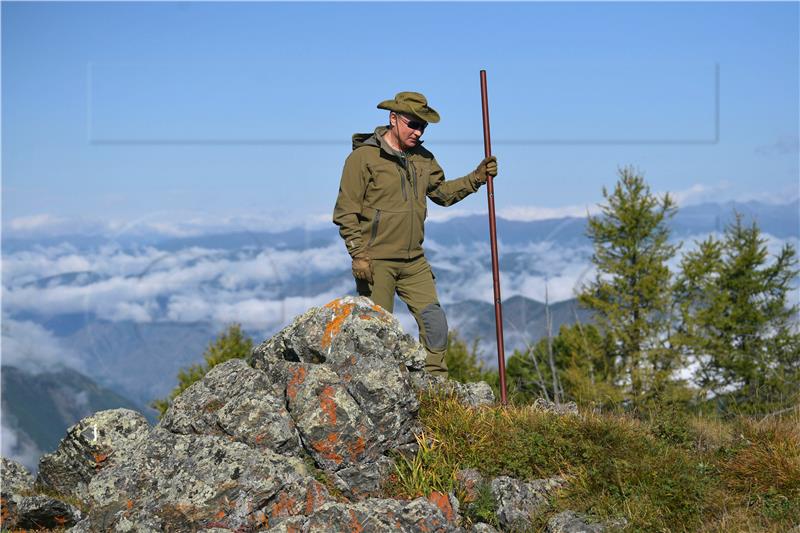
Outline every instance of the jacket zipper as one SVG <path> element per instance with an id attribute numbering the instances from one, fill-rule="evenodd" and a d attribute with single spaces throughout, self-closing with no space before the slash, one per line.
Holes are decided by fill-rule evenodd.
<path id="1" fill-rule="evenodd" d="M 414 204 L 416 200 L 416 176 L 413 165 L 406 159 L 405 162 L 406 167 L 406 171 L 411 179 L 413 186 L 414 194 L 414 198 L 412 198 L 410 203 L 411 213 L 411 226 L 409 234 L 409 243 L 406 257 L 410 259 L 410 251 L 413 244 L 413 236 L 415 217 L 415 213 Z"/>
<path id="2" fill-rule="evenodd" d="M 377 236 L 380 217 L 381 212 L 379 208 L 376 211 L 375 218 L 372 225 L 371 236 L 367 246 L 371 246 L 375 240 Z"/>

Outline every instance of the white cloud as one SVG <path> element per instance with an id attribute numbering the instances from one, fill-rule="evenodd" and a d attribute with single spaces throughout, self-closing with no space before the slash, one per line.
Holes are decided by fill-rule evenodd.
<path id="1" fill-rule="evenodd" d="M 84 368 L 79 355 L 62 345 L 61 341 L 48 330 L 38 324 L 28 321 L 21 321 L 10 319 L 4 314 L 2 318 L 2 336 L 0 340 L 0 362 L 4 365 L 14 366 L 34 374 L 60 366 L 69 367 L 79 371 Z"/>
<path id="2" fill-rule="evenodd" d="M 498 210 L 498 216 L 510 220 L 527 222 L 532 221 L 555 219 L 569 217 L 585 218 L 587 214 L 593 215 L 599 212 L 599 208 L 596 204 L 580 205 L 559 207 L 555 208 L 532 206 L 511 206 Z"/>
<path id="3" fill-rule="evenodd" d="M 4 411 L 0 415 L 0 448 L 2 451 L 2 456 L 18 462 L 24 465 L 27 469 L 33 473 L 37 472 L 38 466 L 38 461 L 42 453 L 31 439 L 24 435 L 19 433 L 12 425 L 12 417 Z"/>

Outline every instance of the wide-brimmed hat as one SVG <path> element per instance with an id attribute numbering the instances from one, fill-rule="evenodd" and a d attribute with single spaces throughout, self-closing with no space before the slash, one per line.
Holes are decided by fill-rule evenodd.
<path id="1" fill-rule="evenodd" d="M 440 121 L 440 116 L 433 108 L 429 107 L 425 96 L 420 93 L 414 92 L 398 92 L 394 99 L 383 101 L 377 105 L 377 108 L 384 109 L 400 113 L 412 115 L 428 123 L 436 123 Z"/>

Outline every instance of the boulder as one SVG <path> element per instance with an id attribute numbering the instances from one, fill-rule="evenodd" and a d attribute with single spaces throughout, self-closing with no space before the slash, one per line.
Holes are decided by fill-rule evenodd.
<path id="1" fill-rule="evenodd" d="M 83 419 L 68 429 L 67 434 L 55 452 L 42 456 L 39 463 L 39 471 L 36 481 L 36 486 L 86 503 L 89 499 L 87 488 L 92 478 L 104 469 L 114 465 L 126 463 L 147 438 L 150 427 L 144 416 L 134 411 L 126 409 L 116 409 L 98 412 Z"/>
<path id="2" fill-rule="evenodd" d="M 321 307 L 313 308 L 294 320 L 292 324 L 254 349 L 250 363 L 257 368 L 268 369 L 272 363 L 280 360 L 318 364 L 327 363 L 336 371 L 343 367 L 351 367 L 361 358 L 373 358 L 404 365 L 411 370 L 422 370 L 426 357 L 425 349 L 414 339 L 403 331 L 397 319 L 367 298 L 346 296 L 333 301 Z"/>
<path id="3" fill-rule="evenodd" d="M 546 529 L 546 533 L 601 533 L 609 530 L 607 525 L 591 521 L 587 516 L 569 510 L 560 513 L 549 519 Z"/>
<path id="4" fill-rule="evenodd" d="M 505 476 L 500 476 L 492 480 L 490 486 L 492 495 L 496 503 L 496 513 L 500 525 L 502 529 L 522 530 L 532 527 L 531 516 L 545 508 L 552 493 L 566 483 L 562 477 L 536 480 L 528 483 Z"/>
<path id="5" fill-rule="evenodd" d="M 572 401 L 565 403 L 556 403 L 544 398 L 537 398 L 532 405 L 536 409 L 540 411 L 560 415 L 578 415 L 579 413 L 576 402 Z"/>
<path id="6" fill-rule="evenodd" d="M 380 495 L 382 482 L 394 469 L 394 461 L 385 456 L 380 456 L 375 461 L 363 463 L 358 465 L 338 470 L 332 476 L 335 486 L 347 497 L 355 500 L 370 497 L 376 497 Z"/>
<path id="7" fill-rule="evenodd" d="M 320 468 L 335 475 L 334 480 L 344 493 L 352 497 L 365 497 L 376 493 L 385 470 L 384 454 L 414 441 L 419 405 L 410 380 L 410 374 L 419 374 L 427 355 L 420 344 L 405 333 L 393 316 L 363 297 L 343 297 L 321 307 L 311 309 L 286 328 L 254 349 L 249 360 L 253 367 L 267 374 L 274 390 L 283 400 L 300 436 L 303 446 Z"/>
<path id="8" fill-rule="evenodd" d="M 278 453 L 296 455 L 300 449 L 299 437 L 294 422 L 286 408 L 283 399 L 273 393 L 272 384 L 265 373 L 251 367 L 242 359 L 232 359 L 214 367 L 199 381 L 191 385 L 173 401 L 159 425 L 174 433 L 227 436 L 256 448 L 266 448 Z"/>
<path id="9" fill-rule="evenodd" d="M 486 405 L 492 405 L 496 402 L 494 392 L 488 384 L 484 382 L 477 382 L 463 383 L 442 377 L 424 373 L 416 373 L 411 376 L 412 382 L 415 388 L 420 391 L 438 391 L 448 394 L 453 394 L 458 398 L 461 403 L 471 407 L 478 407 Z"/>
<path id="10" fill-rule="evenodd" d="M 33 491 L 34 478 L 21 463 L 2 457 L 0 463 L 0 526 L 3 530 L 16 528 L 18 521 L 18 508 L 24 498 Z"/>
<path id="11" fill-rule="evenodd" d="M 327 491 L 310 477 L 304 464 L 298 459 L 277 454 L 267 449 L 257 449 L 225 437 L 202 435 L 179 435 L 158 426 L 152 430 L 146 441 L 127 462 L 116 464 L 103 470 L 92 479 L 87 489 L 92 503 L 86 528 L 98 530 L 113 528 L 125 529 L 125 524 L 153 523 L 157 530 L 188 531 L 209 527 L 250 528 L 267 526 L 271 516 L 278 519 L 316 509 L 327 497 Z"/>
<path id="12" fill-rule="evenodd" d="M 64 528 L 73 526 L 82 518 L 81 511 L 74 506 L 52 497 L 41 495 L 35 495 L 22 498 L 16 509 L 16 524 L 7 526 L 11 529 L 35 529 L 33 530 Z"/>
<path id="13" fill-rule="evenodd" d="M 0 491 L 4 494 L 19 494 L 33 489 L 34 479 L 31 474 L 21 463 L 2 457 L 0 463 Z"/>

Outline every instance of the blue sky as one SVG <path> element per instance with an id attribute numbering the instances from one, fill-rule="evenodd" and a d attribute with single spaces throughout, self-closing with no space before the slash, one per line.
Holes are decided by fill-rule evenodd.
<path id="1" fill-rule="evenodd" d="M 284 224 L 324 222 L 329 218 L 352 133 L 370 131 L 387 120 L 376 104 L 402 90 L 422 91 L 443 118 L 427 130 L 425 140 L 451 178 L 470 172 L 482 157 L 479 69 L 488 70 L 493 150 L 501 162 L 496 197 L 499 213 L 531 218 L 549 213 L 576 213 L 602 200 L 600 188 L 613 186 L 618 166 L 632 164 L 643 170 L 654 191 L 672 191 L 686 202 L 757 199 L 784 202 L 798 197 L 799 3 L 265 3 L 2 3 L 2 200 L 4 229 L 28 228 L 69 219 L 127 222 L 152 219 L 165 221 L 258 217 Z M 487 202 L 482 190 L 450 210 L 485 211 Z"/>

